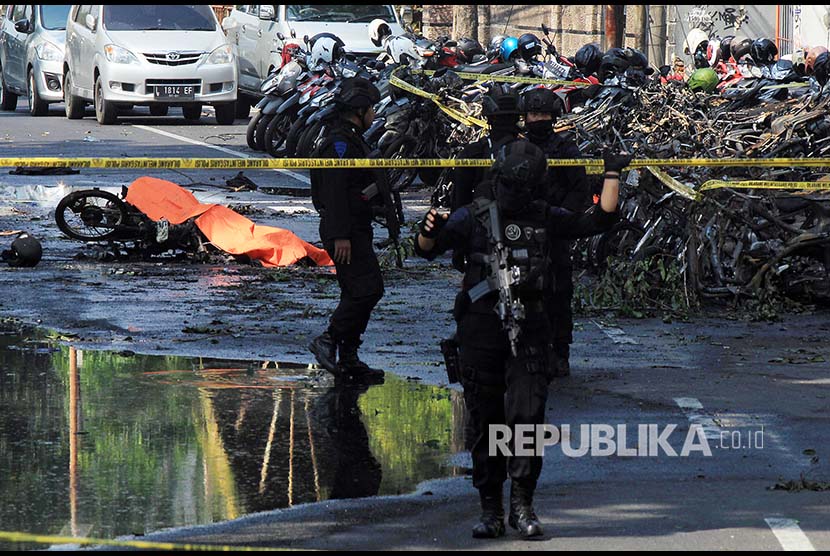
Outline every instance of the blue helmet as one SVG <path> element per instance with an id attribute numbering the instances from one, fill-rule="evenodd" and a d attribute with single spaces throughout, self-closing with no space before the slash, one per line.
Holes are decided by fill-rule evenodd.
<path id="1" fill-rule="evenodd" d="M 510 36 L 503 40 L 500 49 L 500 55 L 504 63 L 511 60 L 511 57 L 519 54 L 518 49 L 518 38 Z"/>

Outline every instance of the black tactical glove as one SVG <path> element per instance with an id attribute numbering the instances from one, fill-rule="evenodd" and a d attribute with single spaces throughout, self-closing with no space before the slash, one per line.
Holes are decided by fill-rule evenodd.
<path id="1" fill-rule="evenodd" d="M 431 230 L 426 230 L 427 217 L 433 209 L 430 209 L 418 224 L 419 232 L 424 238 L 431 239 L 435 239 L 440 233 L 447 221 L 441 214 L 436 212 L 433 216 L 433 222 Z"/>
<path id="2" fill-rule="evenodd" d="M 617 153 L 610 151 L 606 151 L 603 155 L 604 165 L 604 172 L 614 172 L 619 173 L 632 162 L 633 155 Z"/>

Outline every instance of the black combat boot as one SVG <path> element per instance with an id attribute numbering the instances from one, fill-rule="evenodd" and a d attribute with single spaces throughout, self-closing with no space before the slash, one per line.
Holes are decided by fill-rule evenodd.
<path id="1" fill-rule="evenodd" d="M 518 485 L 515 481 L 511 481 L 510 504 L 510 511 L 508 519 L 509 525 L 518 530 L 521 536 L 526 538 L 539 536 L 543 535 L 541 525 L 532 507 L 532 503 L 534 490 Z"/>
<path id="2" fill-rule="evenodd" d="M 384 374 L 382 370 L 372 368 L 358 358 L 358 345 L 347 343 L 341 343 L 339 346 L 339 364 L 343 373 L 354 378 L 367 379 L 374 379 L 383 378 Z"/>
<path id="3" fill-rule="evenodd" d="M 505 534 L 504 516 L 503 497 L 501 488 L 497 491 L 486 493 L 480 490 L 480 496 L 482 511 L 480 522 L 473 527 L 471 535 L 475 538 L 498 538 Z"/>
<path id="4" fill-rule="evenodd" d="M 337 364 L 337 345 L 327 330 L 311 342 L 308 349 L 314 354 L 319 364 L 335 376 L 341 375 L 340 370 Z"/>
<path id="5" fill-rule="evenodd" d="M 569 355 L 569 344 L 565 343 L 560 344 L 554 344 L 553 349 L 553 359 L 552 364 L 555 365 L 553 376 L 556 377 L 566 377 L 570 376 Z"/>

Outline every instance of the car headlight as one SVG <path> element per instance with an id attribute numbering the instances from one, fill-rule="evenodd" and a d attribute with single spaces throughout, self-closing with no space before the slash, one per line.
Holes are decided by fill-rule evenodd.
<path id="1" fill-rule="evenodd" d="M 63 59 L 64 53 L 62 49 L 50 42 L 43 42 L 35 48 L 38 59 L 45 61 L 62 61 Z"/>
<path id="2" fill-rule="evenodd" d="M 213 50 L 209 56 L 206 63 L 209 64 L 227 64 L 233 62 L 233 53 L 230 45 L 223 45 Z"/>
<path id="3" fill-rule="evenodd" d="M 121 64 L 130 64 L 139 65 L 140 63 L 138 59 L 128 50 L 113 44 L 109 44 L 104 47 L 105 55 L 108 61 Z"/>

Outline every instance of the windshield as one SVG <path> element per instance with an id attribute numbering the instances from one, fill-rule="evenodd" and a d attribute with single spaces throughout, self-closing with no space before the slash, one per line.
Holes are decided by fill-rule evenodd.
<path id="1" fill-rule="evenodd" d="M 215 16 L 208 5 L 108 5 L 104 6 L 103 25 L 111 31 L 169 30 L 206 31 L 216 31 Z"/>
<path id="2" fill-rule="evenodd" d="M 49 30 L 65 30 L 69 12 L 72 5 L 40 5 L 40 17 L 42 27 Z"/>
<path id="3" fill-rule="evenodd" d="M 316 5 L 286 5 L 286 18 L 290 21 L 325 21 L 355 23 L 362 22 L 368 23 L 375 19 L 380 18 L 389 23 L 396 23 L 394 14 L 390 5 Z"/>

